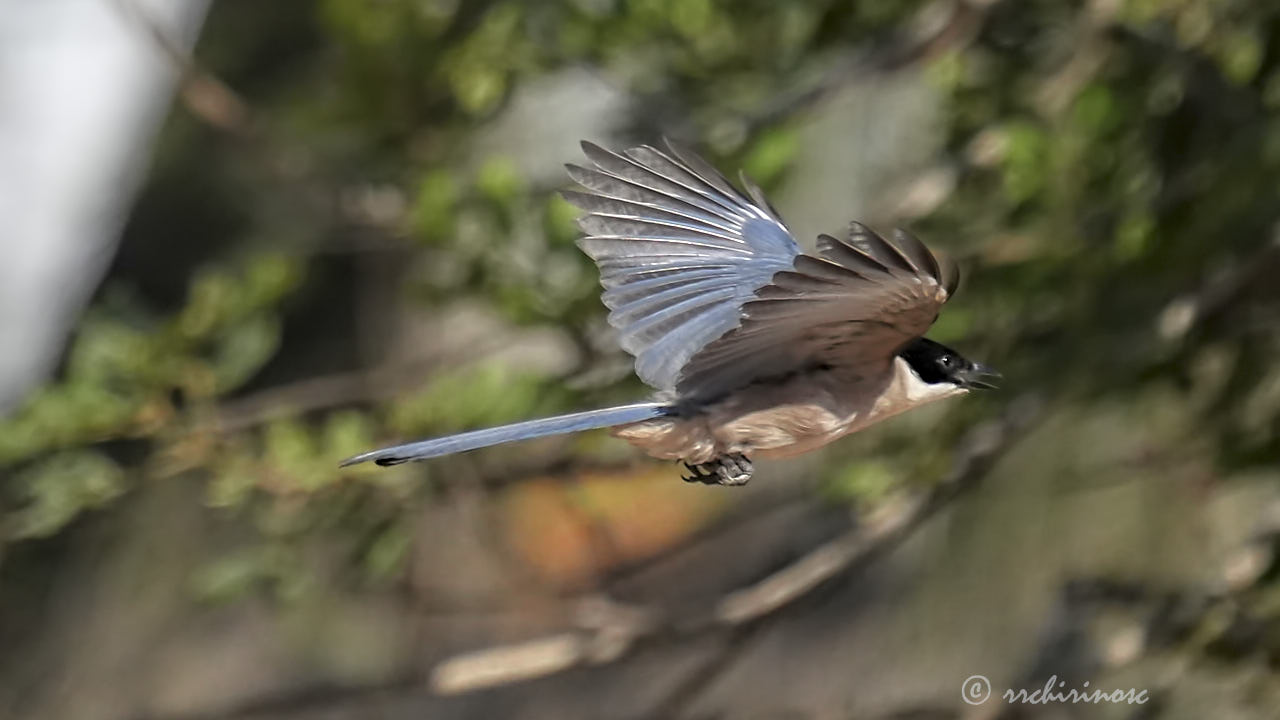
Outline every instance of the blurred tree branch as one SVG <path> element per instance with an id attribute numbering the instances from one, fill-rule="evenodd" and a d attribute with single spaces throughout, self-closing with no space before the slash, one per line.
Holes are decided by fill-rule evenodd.
<path id="1" fill-rule="evenodd" d="M 448 693 L 473 690 L 566 669 L 580 663 L 612 662 L 622 656 L 633 644 L 648 637 L 695 634 L 726 628 L 745 633 L 816 589 L 890 550 L 957 498 L 976 487 L 991 466 L 1040 416 L 1039 400 L 1026 395 L 1013 402 L 1005 416 L 974 428 L 958 446 L 954 467 L 934 488 L 924 493 L 900 496 L 884 503 L 849 532 L 815 548 L 756 583 L 727 592 L 701 614 L 691 616 L 666 609 L 621 605 L 605 597 L 591 597 L 578 601 L 579 631 L 555 637 L 555 652 L 544 652 L 551 638 L 515 646 L 484 649 L 441 662 L 432 672 L 432 685 L 437 692 Z M 693 688 L 678 689 L 654 716 L 673 717 L 672 707 Z M 690 682 L 709 682 L 711 672 L 691 674 Z M 727 665 L 727 657 L 709 663 L 713 668 Z"/>
<path id="2" fill-rule="evenodd" d="M 246 140 L 258 138 L 260 125 L 249 105 L 228 85 L 199 65 L 181 45 L 172 38 L 170 31 L 155 20 L 137 0 L 112 0 L 123 16 L 144 31 L 178 72 L 180 97 L 189 111 L 204 122 L 222 131 Z"/>

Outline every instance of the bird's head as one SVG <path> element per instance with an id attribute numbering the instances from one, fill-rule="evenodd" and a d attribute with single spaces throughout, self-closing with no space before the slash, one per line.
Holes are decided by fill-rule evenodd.
<path id="1" fill-rule="evenodd" d="M 991 382 L 1001 377 L 999 373 L 980 363 L 970 362 L 954 350 L 934 341 L 923 338 L 917 338 L 907 345 L 899 354 L 921 380 L 930 385 L 946 383 L 965 389 L 993 389 L 997 387 Z"/>

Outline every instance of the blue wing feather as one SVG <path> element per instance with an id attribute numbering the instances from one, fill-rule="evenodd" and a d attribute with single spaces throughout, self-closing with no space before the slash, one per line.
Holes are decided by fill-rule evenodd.
<path id="1" fill-rule="evenodd" d="M 586 191 L 567 191 L 564 198 L 588 213 L 579 222 L 585 236 L 578 244 L 599 266 L 610 323 L 619 330 L 622 347 L 636 357 L 636 372 L 643 381 L 659 390 L 674 390 L 683 365 L 700 349 L 741 324 L 741 307 L 779 271 L 790 269 L 799 249 L 793 237 L 767 203 L 755 202 L 697 156 L 672 147 L 669 153 L 647 146 L 633 148 L 620 155 L 585 142 L 583 148 L 593 168 L 569 166 L 570 174 Z M 752 196 L 759 196 L 758 189 L 748 186 Z"/>

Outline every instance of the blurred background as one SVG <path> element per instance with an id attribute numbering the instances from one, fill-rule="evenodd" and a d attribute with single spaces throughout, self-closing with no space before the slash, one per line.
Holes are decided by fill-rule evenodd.
<path id="1" fill-rule="evenodd" d="M 801 0 L 272 0 L 51 0 L 5 3 L 0 35 L 0 717 L 122 720 L 412 718 L 1274 718 L 1280 703 L 1280 201 L 1280 5 L 1242 0 Z M 1004 389 L 914 412 L 798 460 L 763 464 L 745 489 L 684 485 L 674 464 L 649 460 L 603 433 L 547 439 L 394 468 L 337 468 L 340 458 L 385 443 L 645 397 L 607 329 L 593 266 L 575 247 L 574 211 L 556 195 L 583 138 L 618 149 L 667 135 L 762 184 L 803 245 L 856 219 L 886 231 L 900 224 L 963 264 L 964 283 L 930 335 L 1004 371 Z M 1008 705 L 1003 689 L 1041 687 L 1053 675 L 1071 687 L 1146 689 L 1145 705 Z M 969 704 L 961 687 L 974 674 L 989 677 L 994 697 Z"/>

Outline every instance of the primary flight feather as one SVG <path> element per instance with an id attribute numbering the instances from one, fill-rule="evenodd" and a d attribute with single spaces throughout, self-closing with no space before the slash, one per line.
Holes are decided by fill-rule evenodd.
<path id="1" fill-rule="evenodd" d="M 668 143 L 665 151 L 645 145 L 617 153 L 583 142 L 589 166 L 567 165 L 570 176 L 583 190 L 563 192 L 565 198 L 586 213 L 578 220 L 584 236 L 577 244 L 599 267 L 604 300 L 623 349 L 635 357 L 636 374 L 656 391 L 654 401 L 525 422 L 391 447 L 358 455 L 342 463 L 399 464 L 518 440 L 606 427 L 654 457 L 682 461 L 692 474 L 686 480 L 729 485 L 744 484 L 752 474 L 751 457 L 794 456 L 914 407 L 989 385 L 996 373 L 923 336 L 957 286 L 958 275 L 911 234 L 898 230 L 891 241 L 854 222 L 846 239 L 819 235 L 817 255 L 805 254 L 761 191 L 743 176 L 744 193 L 697 155 Z"/>

